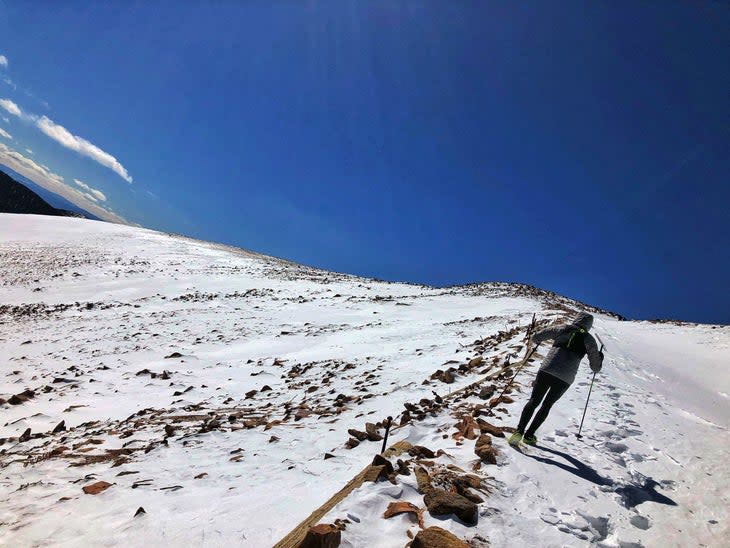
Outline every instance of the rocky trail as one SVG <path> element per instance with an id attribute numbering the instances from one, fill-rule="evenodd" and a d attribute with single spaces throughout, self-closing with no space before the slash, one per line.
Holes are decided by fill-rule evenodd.
<path id="1" fill-rule="evenodd" d="M 377 281 L 323 271 L 229 247 L 133 228 L 73 219 L 0 214 L 0 543 L 11 545 L 207 545 L 296 546 L 309 534 L 311 542 L 339 542 L 343 546 L 621 546 L 720 546 L 727 536 L 728 480 L 725 464 L 728 441 L 730 378 L 726 365 L 730 344 L 729 327 L 625 321 L 618 316 L 530 286 L 496 283 L 442 289 Z M 542 357 L 535 353 L 502 398 L 497 398 L 525 357 L 527 328 L 534 313 L 541 328 L 580 310 L 590 310 L 610 352 L 592 394 L 582 441 L 575 438 L 590 379 L 587 365 L 541 429 L 539 446 L 520 453 L 508 447 L 503 433 L 512 431 Z M 380 456 L 387 416 L 393 417 L 386 454 Z"/>

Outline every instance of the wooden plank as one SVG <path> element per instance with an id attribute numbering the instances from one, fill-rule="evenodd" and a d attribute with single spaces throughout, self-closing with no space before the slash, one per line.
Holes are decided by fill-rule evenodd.
<path id="1" fill-rule="evenodd" d="M 346 498 L 351 492 L 362 485 L 374 465 L 369 464 L 353 478 L 341 489 L 300 523 L 288 534 L 275 545 L 274 548 L 296 548 L 304 539 L 309 528 L 315 525 L 330 511 L 340 502 Z M 405 441 L 399 441 L 385 451 L 382 455 L 389 457 L 400 455 L 404 451 L 410 450 L 411 444 Z"/>

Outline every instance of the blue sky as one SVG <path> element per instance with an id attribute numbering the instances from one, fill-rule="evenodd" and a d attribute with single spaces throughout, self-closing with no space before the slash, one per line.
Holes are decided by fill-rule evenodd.
<path id="1" fill-rule="evenodd" d="M 0 130 L 0 162 L 23 169 L 81 205 L 149 227 L 228 243 L 334 270 L 391 279 L 444 285 L 486 280 L 520 281 L 542 287 L 638 318 L 665 317 L 730 324 L 730 242 L 728 220 L 730 157 L 730 6 L 723 2 L 545 2 L 252 0 L 237 2 L 0 2 Z"/>

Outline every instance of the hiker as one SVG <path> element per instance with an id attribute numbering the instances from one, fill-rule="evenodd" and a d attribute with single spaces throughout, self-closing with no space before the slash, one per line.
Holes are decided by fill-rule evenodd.
<path id="1" fill-rule="evenodd" d="M 604 354 L 599 350 L 595 340 L 588 332 L 593 325 L 593 315 L 583 312 L 578 314 L 570 325 L 549 327 L 536 333 L 531 339 L 537 346 L 544 341 L 551 339 L 555 342 L 540 368 L 535 379 L 531 396 L 522 412 L 517 430 L 509 439 L 510 445 L 517 445 L 521 441 L 529 445 L 534 445 L 538 442 L 535 433 L 547 417 L 553 404 L 563 395 L 574 380 L 581 360 L 587 353 L 591 369 L 595 372 L 601 371 Z M 528 422 L 542 401 L 541 406 L 528 428 Z"/>

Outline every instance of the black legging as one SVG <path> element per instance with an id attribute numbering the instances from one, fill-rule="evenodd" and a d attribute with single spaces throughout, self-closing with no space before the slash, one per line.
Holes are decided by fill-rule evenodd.
<path id="1" fill-rule="evenodd" d="M 528 436 L 534 436 L 535 432 L 541 425 L 547 417 L 553 404 L 562 396 L 570 385 L 566 382 L 550 374 L 540 370 L 537 374 L 530 399 L 523 409 L 518 427 L 518 431 Z M 535 410 L 542 400 L 542 404 L 527 432 L 525 429 Z"/>

